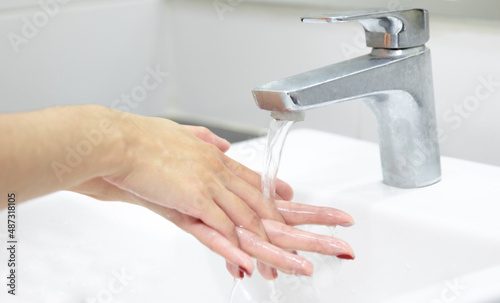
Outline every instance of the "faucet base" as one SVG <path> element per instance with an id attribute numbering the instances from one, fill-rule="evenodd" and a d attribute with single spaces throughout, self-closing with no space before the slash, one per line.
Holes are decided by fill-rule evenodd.
<path id="1" fill-rule="evenodd" d="M 438 179 L 432 180 L 428 180 L 427 182 L 416 184 L 409 184 L 398 186 L 395 185 L 389 182 L 388 184 L 384 178 L 383 183 L 384 184 L 392 187 L 396 187 L 402 189 L 407 189 L 420 188 L 430 186 L 435 184 L 441 181 L 441 177 L 436 178 Z"/>

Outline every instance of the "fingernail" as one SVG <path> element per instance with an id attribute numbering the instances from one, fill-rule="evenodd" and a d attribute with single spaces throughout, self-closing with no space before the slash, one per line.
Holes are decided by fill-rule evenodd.
<path id="1" fill-rule="evenodd" d="M 247 273 L 245 274 L 249 277 L 251 277 L 251 275 L 247 269 L 241 266 L 239 266 L 240 274 L 241 275 L 242 275 L 241 279 L 242 277 L 243 279 L 243 273 Z"/>
<path id="2" fill-rule="evenodd" d="M 336 256 L 341 259 L 354 260 L 354 256 L 353 256 L 346 254 L 343 254 Z"/>
<path id="3" fill-rule="evenodd" d="M 352 222 L 348 222 L 348 223 L 339 224 L 340 226 L 345 227 L 350 227 L 354 225 L 356 223 Z"/>
<path id="4" fill-rule="evenodd" d="M 275 280 L 278 276 L 278 273 L 276 269 L 274 268 L 272 268 L 272 275 Z"/>

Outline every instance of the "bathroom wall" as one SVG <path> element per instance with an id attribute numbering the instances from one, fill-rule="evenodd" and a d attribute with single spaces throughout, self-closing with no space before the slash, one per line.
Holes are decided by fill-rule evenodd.
<path id="1" fill-rule="evenodd" d="M 173 77 L 162 75 L 173 69 L 170 62 L 173 58 L 168 37 L 172 36 L 168 15 L 167 2 L 158 0 L 102 0 L 98 1 L 80 0 L 2 0 L 0 7 L 0 111 L 5 112 L 31 110 L 55 105 L 92 103 L 152 115 L 164 112 L 172 105 L 173 98 L 169 97 Z M 143 79 L 153 73 L 158 76 L 158 81 L 151 81 L 147 89 L 143 87 Z"/>
<path id="2" fill-rule="evenodd" d="M 0 7 L 0 111 L 7 112 L 37 109 L 55 105 L 93 103 L 149 115 L 157 115 L 198 120 L 243 130 L 257 131 L 268 127 L 269 114 L 256 108 L 251 95 L 251 88 L 260 84 L 367 53 L 362 27 L 357 24 L 302 24 L 298 17 L 310 13 L 325 12 L 322 8 L 285 5 L 270 5 L 231 0 L 58 0 L 2 0 Z M 500 21 L 445 17 L 431 12 L 431 41 L 427 44 L 432 50 L 437 113 L 443 154 L 500 166 L 500 62 L 497 55 L 500 49 Z M 363 105 L 355 101 L 307 112 L 306 120 L 294 127 L 308 127 L 373 141 L 377 140 L 375 119 Z M 154 87 L 144 87 L 144 79 L 154 73 L 159 80 Z"/>

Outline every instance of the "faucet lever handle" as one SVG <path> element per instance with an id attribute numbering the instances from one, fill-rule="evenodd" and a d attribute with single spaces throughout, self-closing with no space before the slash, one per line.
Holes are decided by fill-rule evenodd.
<path id="1" fill-rule="evenodd" d="M 365 29 L 366 41 L 367 46 L 375 48 L 397 49 L 414 47 L 424 45 L 429 39 L 429 32 L 428 11 L 424 9 L 406 9 L 398 10 L 375 9 L 371 10 L 347 11 L 328 14 L 313 15 L 301 18 L 301 21 L 307 23 L 339 23 L 353 21 L 357 21 L 361 23 Z"/>

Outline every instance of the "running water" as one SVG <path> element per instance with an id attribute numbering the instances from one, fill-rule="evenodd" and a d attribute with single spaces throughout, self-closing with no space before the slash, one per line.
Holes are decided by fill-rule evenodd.
<path id="1" fill-rule="evenodd" d="M 234 282 L 232 290 L 230 296 L 229 303 L 232 303 L 234 299 L 236 292 L 236 291 L 242 280 L 243 279 L 235 279 Z"/>
<path id="2" fill-rule="evenodd" d="M 332 287 L 324 284 L 339 280 L 338 274 L 342 263 L 340 259 L 330 257 L 311 253 L 303 253 L 314 265 L 317 270 L 315 272 L 315 278 L 290 275 L 284 275 L 280 278 L 274 281 L 267 281 L 268 288 L 266 293 L 265 284 L 261 284 L 260 294 L 266 297 L 264 301 L 269 303 L 300 302 L 326 302 L 324 296 L 319 290 Z M 261 183 L 264 203 L 274 203 L 276 187 L 276 179 L 280 163 L 282 150 L 288 133 L 295 121 L 272 119 L 267 138 L 267 145 L 263 160 Z M 247 291 L 245 281 L 236 280 L 232 290 L 230 303 L 247 303 L 256 302 L 252 295 L 253 291 Z M 314 230 L 321 227 L 311 226 L 311 232 L 316 232 L 331 236 L 335 236 L 335 227 L 322 228 L 322 230 Z"/>
<path id="3" fill-rule="evenodd" d="M 276 179 L 281 158 L 281 155 L 284 143 L 289 130 L 295 121 L 282 120 L 272 119 L 270 127 L 267 137 L 267 144 L 262 171 L 261 182 L 263 197 L 266 203 L 274 203 L 276 184 Z M 274 281 L 271 281 L 270 285 L 271 289 L 271 294 L 269 300 L 272 303 L 278 303 L 278 297 Z"/>
<path id="4" fill-rule="evenodd" d="M 295 121 L 280 120 L 272 119 L 267 138 L 267 146 L 264 158 L 261 183 L 263 196 L 266 201 L 274 202 L 275 191 L 276 187 L 276 178 L 280 162 L 282 149 L 289 130 Z"/>
<path id="5" fill-rule="evenodd" d="M 267 137 L 267 144 L 263 164 L 261 180 L 262 191 L 265 203 L 274 203 L 276 184 L 276 178 L 279 166 L 283 146 L 289 130 L 295 121 L 282 120 L 272 119 Z M 268 301 L 272 303 L 278 303 L 278 299 L 277 291 L 273 280 L 269 285 L 271 289 L 271 294 Z M 232 303 L 235 297 L 235 294 L 242 280 L 235 279 L 229 302 Z"/>

